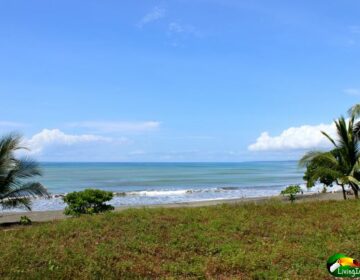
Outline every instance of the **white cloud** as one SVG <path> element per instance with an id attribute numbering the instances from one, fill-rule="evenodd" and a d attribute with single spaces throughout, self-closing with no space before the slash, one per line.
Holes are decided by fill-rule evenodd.
<path id="1" fill-rule="evenodd" d="M 345 89 L 344 92 L 345 93 L 352 96 L 360 96 L 360 89 L 354 88 L 347 88 L 349 89 Z"/>
<path id="2" fill-rule="evenodd" d="M 181 33 L 185 32 L 185 31 L 184 27 L 179 24 L 180 23 L 173 22 L 169 24 L 169 31 L 172 32 L 177 33 Z"/>
<path id="3" fill-rule="evenodd" d="M 113 139 L 110 138 L 94 135 L 87 134 L 83 135 L 76 135 L 66 134 L 58 129 L 53 129 L 51 130 L 47 129 L 43 129 L 40 133 L 36 134 L 30 139 L 25 139 L 24 145 L 30 149 L 31 153 L 35 154 L 40 153 L 47 147 L 53 145 L 66 145 L 68 146 L 80 143 L 95 142 L 109 142 Z"/>
<path id="4" fill-rule="evenodd" d="M 141 27 L 147 24 L 158 20 L 164 17 L 165 17 L 166 11 L 165 9 L 159 7 L 155 7 L 141 19 L 138 25 Z"/>
<path id="5" fill-rule="evenodd" d="M 70 126 L 83 128 L 95 130 L 101 132 L 120 132 L 124 133 L 129 132 L 146 132 L 155 130 L 160 127 L 160 122 L 155 121 L 135 122 L 107 122 L 91 121 L 86 122 L 71 123 Z"/>
<path id="6" fill-rule="evenodd" d="M 177 22 L 171 22 L 168 27 L 169 33 L 172 34 L 188 34 L 195 35 L 195 36 L 199 35 L 197 31 L 193 26 L 189 25 L 184 25 Z"/>
<path id="7" fill-rule="evenodd" d="M 174 47 L 176 47 L 183 46 L 186 39 L 190 39 L 188 38 L 193 37 L 199 38 L 203 36 L 196 28 L 190 25 L 182 24 L 178 22 L 169 22 L 168 27 L 167 34 L 169 39 L 171 40 L 170 44 Z"/>
<path id="8" fill-rule="evenodd" d="M 268 132 L 263 132 L 260 136 L 255 143 L 252 144 L 247 148 L 251 151 L 275 151 L 290 150 L 313 149 L 330 147 L 331 143 L 329 141 L 320 131 L 324 131 L 332 137 L 336 138 L 336 131 L 334 123 L 330 124 L 322 124 L 314 126 L 309 125 L 305 125 L 298 127 L 292 127 L 285 130 L 278 136 L 270 136 Z"/>

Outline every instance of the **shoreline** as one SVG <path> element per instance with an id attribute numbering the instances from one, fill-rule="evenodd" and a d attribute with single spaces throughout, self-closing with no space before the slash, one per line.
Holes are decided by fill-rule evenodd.
<path id="1" fill-rule="evenodd" d="M 257 197 L 228 199 L 210 200 L 191 202 L 172 203 L 162 204 L 144 205 L 124 206 L 116 207 L 114 211 L 118 212 L 130 209 L 155 208 L 180 208 L 184 207 L 189 208 L 194 207 L 213 206 L 223 204 L 230 204 L 255 203 L 261 203 L 272 200 L 288 202 L 288 198 L 281 195 L 269 196 Z M 53 210 L 51 211 L 5 212 L 0 214 L 0 224 L 9 224 L 18 222 L 21 216 L 27 216 L 34 222 L 48 222 L 58 220 L 62 220 L 71 217 L 63 215 L 63 210 Z M 342 193 L 340 192 L 335 192 L 331 193 L 314 193 L 298 195 L 296 200 L 297 202 L 329 200 L 343 200 Z M 353 197 L 349 197 L 350 200 Z"/>

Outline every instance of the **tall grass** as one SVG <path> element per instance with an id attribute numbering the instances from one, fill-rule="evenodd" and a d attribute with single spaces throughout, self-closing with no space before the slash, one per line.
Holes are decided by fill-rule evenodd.
<path id="1" fill-rule="evenodd" d="M 156 278 L 179 279 L 332 279 L 326 269 L 326 259 L 334 253 L 340 252 L 356 258 L 360 258 L 360 226 L 359 219 L 360 205 L 358 201 L 325 201 L 289 204 L 278 202 L 271 202 L 259 205 L 254 204 L 228 205 L 196 208 L 156 209 L 133 209 L 122 212 L 77 218 L 6 231 L 0 231 L 0 279 L 152 279 Z"/>

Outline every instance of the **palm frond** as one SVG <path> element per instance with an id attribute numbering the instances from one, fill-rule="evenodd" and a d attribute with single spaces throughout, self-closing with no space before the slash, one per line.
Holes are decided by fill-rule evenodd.
<path id="1" fill-rule="evenodd" d="M 24 207 L 28 210 L 31 211 L 31 202 L 30 198 L 26 197 L 21 197 L 23 198 L 10 199 L 6 199 L 1 201 L 1 206 L 5 209 L 20 207 Z"/>
<path id="2" fill-rule="evenodd" d="M 327 152 L 311 151 L 306 154 L 300 159 L 299 164 L 300 167 L 306 167 L 309 163 L 313 162 L 317 164 L 318 166 L 333 167 L 337 165 L 338 165 L 338 161 L 332 152 Z"/>
<path id="3" fill-rule="evenodd" d="M 7 174 L 6 176 L 0 176 L 0 192 L 2 192 L 7 188 L 9 188 L 11 184 L 19 185 L 18 181 L 22 179 L 26 179 L 42 175 L 42 173 L 39 167 L 38 163 L 29 159 L 24 159 L 22 160 L 16 160 L 14 165 L 11 169 Z"/>
<path id="4" fill-rule="evenodd" d="M 324 166 L 317 166 L 317 168 L 311 172 L 311 176 L 308 177 L 306 181 L 307 181 L 307 187 L 310 188 L 314 186 L 316 182 L 323 180 L 321 179 L 324 178 L 329 178 L 327 179 L 332 181 L 327 182 L 330 184 L 334 182 L 337 178 L 342 178 L 343 176 L 343 174 L 338 170 Z"/>
<path id="5" fill-rule="evenodd" d="M 353 106 L 348 110 L 348 115 L 351 117 L 357 118 L 360 117 L 360 104 L 357 104 Z"/>
<path id="6" fill-rule="evenodd" d="M 359 141 L 360 139 L 360 121 L 359 121 L 355 123 L 353 127 L 353 133 L 356 140 Z"/>
<path id="7" fill-rule="evenodd" d="M 7 193 L 1 195 L 0 199 L 8 198 L 11 199 L 19 198 L 24 197 L 37 197 L 39 196 L 49 198 L 49 194 L 45 187 L 41 184 L 36 182 L 29 182 L 31 183 L 26 183 L 20 186 L 14 188 L 10 191 Z"/>
<path id="8" fill-rule="evenodd" d="M 350 141 L 349 137 L 349 133 L 345 118 L 344 117 L 340 117 L 335 123 L 337 130 L 338 138 L 338 142 L 341 144 L 336 146 L 338 146 L 347 147 Z"/>
<path id="9" fill-rule="evenodd" d="M 5 158 L 9 157 L 14 151 L 22 149 L 28 149 L 26 148 L 21 146 L 22 137 L 20 135 L 16 134 L 9 134 L 9 135 L 2 137 L 2 139 L 0 141 L 0 161 L 1 161 Z"/>
<path id="10" fill-rule="evenodd" d="M 0 176 L 2 176 L 7 173 L 8 170 L 12 169 L 12 168 L 16 163 L 15 154 L 14 156 L 15 151 L 22 149 L 26 149 L 27 148 L 21 146 L 21 136 L 16 134 L 10 134 L 6 136 L 5 136 L 0 139 Z"/>
<path id="11" fill-rule="evenodd" d="M 354 184 L 358 187 L 360 186 L 360 183 L 355 177 L 351 176 L 347 176 L 347 179 L 349 183 L 353 183 Z"/>
<path id="12" fill-rule="evenodd" d="M 333 138 L 329 136 L 326 132 L 322 131 L 321 132 L 336 148 L 337 146 L 336 142 L 332 139 Z"/>
<path id="13" fill-rule="evenodd" d="M 335 123 L 337 137 L 336 141 L 326 133 L 322 132 L 325 137 L 334 145 L 333 149 L 327 152 L 309 152 L 299 161 L 299 165 L 307 168 L 304 178 L 307 182 L 308 187 L 313 185 L 318 181 L 319 181 L 325 184 L 330 184 L 333 182 L 337 182 L 343 185 L 350 185 L 354 188 L 359 188 L 360 184 L 360 153 L 359 149 L 360 131 L 360 123 L 354 125 L 355 115 L 353 115 L 347 120 L 343 117 L 340 117 Z M 360 117 L 360 104 L 359 106 L 359 115 Z"/>
<path id="14" fill-rule="evenodd" d="M 310 162 L 316 157 L 324 153 L 320 151 L 309 151 L 300 159 L 298 163 L 299 167 L 306 167 L 306 165 Z"/>
<path id="15" fill-rule="evenodd" d="M 23 160 L 18 160 L 16 161 L 16 165 L 9 173 L 8 177 L 14 177 L 23 179 L 30 178 L 36 176 L 40 176 L 42 175 L 42 171 L 40 170 L 39 165 L 38 163 L 30 159 L 21 159 Z"/>
<path id="16" fill-rule="evenodd" d="M 360 172 L 360 157 L 359 157 L 356 162 L 353 166 L 351 170 L 350 175 L 353 176 L 358 173 Z"/>
<path id="17" fill-rule="evenodd" d="M 332 169 L 333 168 L 323 167 L 318 167 L 314 173 L 313 174 L 313 179 L 318 178 L 320 178 L 322 176 L 330 176 L 334 178 L 343 177 L 342 173 L 340 171 Z"/>
<path id="18" fill-rule="evenodd" d="M 30 159 L 17 159 L 14 153 L 18 150 L 27 148 L 21 146 L 22 139 L 19 135 L 11 134 L 0 138 L 0 204 L 4 207 L 16 207 L 20 205 L 24 206 L 30 210 L 30 198 L 35 197 L 49 197 L 49 194 L 42 184 L 35 182 L 28 182 L 28 179 L 33 177 L 42 175 L 39 165 L 34 161 Z"/>

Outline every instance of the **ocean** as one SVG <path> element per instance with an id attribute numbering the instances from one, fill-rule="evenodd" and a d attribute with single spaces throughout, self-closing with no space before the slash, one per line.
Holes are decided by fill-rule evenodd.
<path id="1" fill-rule="evenodd" d="M 33 211 L 54 210 L 59 210 L 65 207 L 60 196 L 69 192 L 82 190 L 86 188 L 95 188 L 115 192 L 115 197 L 110 203 L 115 206 L 145 205 L 201 201 L 278 195 L 283 188 L 290 184 L 304 184 L 302 177 L 304 170 L 299 169 L 296 161 L 268 162 L 218 163 L 41 163 L 44 175 L 38 179 L 52 194 L 52 199 L 33 199 Z"/>

